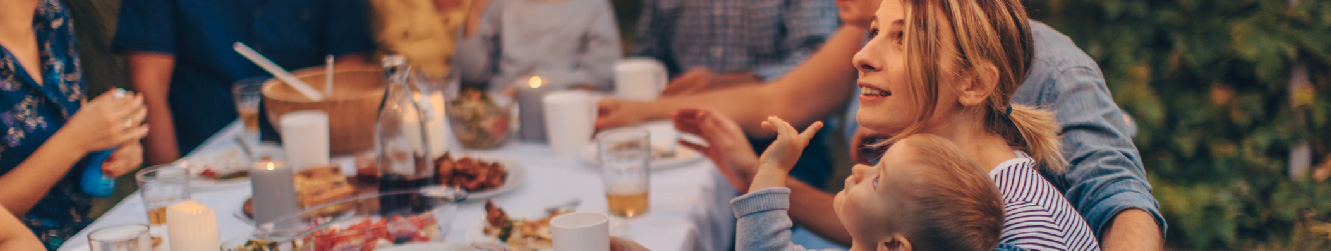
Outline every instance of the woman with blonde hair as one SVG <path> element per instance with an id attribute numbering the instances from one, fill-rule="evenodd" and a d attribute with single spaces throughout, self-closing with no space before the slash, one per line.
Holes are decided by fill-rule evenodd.
<path id="1" fill-rule="evenodd" d="M 853 59 L 853 65 L 859 70 L 860 106 L 856 119 L 863 127 L 895 136 L 881 144 L 886 144 L 900 138 L 919 133 L 939 135 L 958 143 L 966 153 L 984 166 L 1002 194 L 1006 214 L 1001 242 L 1032 249 L 1098 250 L 1100 245 L 1086 222 L 1053 185 L 1039 175 L 1038 169 L 1061 173 L 1067 161 L 1062 157 L 1054 112 L 1011 103 L 1011 98 L 1025 78 L 1034 56 L 1034 44 L 1024 7 L 1018 0 L 905 0 L 883 2 L 869 31 L 870 40 Z"/>

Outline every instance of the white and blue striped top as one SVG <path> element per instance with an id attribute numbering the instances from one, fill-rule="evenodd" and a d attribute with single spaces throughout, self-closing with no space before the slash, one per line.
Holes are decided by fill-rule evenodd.
<path id="1" fill-rule="evenodd" d="M 1095 235 L 1083 218 L 1059 191 L 1035 170 L 1036 162 L 1023 152 L 1017 151 L 1018 157 L 1001 163 L 989 173 L 1002 194 L 1005 207 L 1005 221 L 1000 238 L 1000 242 L 1031 250 L 1101 250 Z"/>

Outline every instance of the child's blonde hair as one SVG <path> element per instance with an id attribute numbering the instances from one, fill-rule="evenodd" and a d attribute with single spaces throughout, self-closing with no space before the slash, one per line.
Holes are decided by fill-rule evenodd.
<path id="1" fill-rule="evenodd" d="M 907 144 L 914 148 L 914 160 L 909 162 L 923 166 L 911 185 L 916 188 L 905 192 L 913 203 L 907 203 L 910 216 L 902 217 L 906 222 L 906 237 L 912 241 L 917 250 L 992 250 L 998 243 L 1004 220 L 1004 209 L 1000 192 L 978 162 L 964 154 L 954 143 L 941 137 L 929 134 L 914 134 L 903 139 L 898 144 Z"/>
<path id="2" fill-rule="evenodd" d="M 926 126 L 925 122 L 931 117 L 937 104 L 941 77 L 945 74 L 980 77 L 976 72 L 977 66 L 992 65 L 998 72 L 997 84 L 984 104 L 986 128 L 1004 138 L 1008 144 L 1029 153 L 1038 163 L 1041 168 L 1061 173 L 1067 163 L 1062 155 L 1058 124 L 1052 111 L 1012 103 L 1012 97 L 1027 75 L 1034 53 L 1034 44 L 1024 6 L 1017 0 L 901 0 L 910 6 L 906 19 L 905 46 L 910 86 L 920 112 L 912 124 L 887 142 L 919 132 Z M 956 57 L 942 57 L 940 52 L 948 47 L 957 53 Z M 942 64 L 958 66 L 956 72 L 943 72 Z M 953 34 L 954 40 L 942 41 L 944 32 Z"/>

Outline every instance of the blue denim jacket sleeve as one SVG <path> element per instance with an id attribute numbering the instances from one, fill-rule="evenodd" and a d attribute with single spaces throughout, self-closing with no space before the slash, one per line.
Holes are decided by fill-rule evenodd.
<path id="1" fill-rule="evenodd" d="M 1027 79 L 1014 96 L 1013 102 L 1056 110 L 1061 129 L 1064 156 L 1071 163 L 1065 173 L 1044 173 L 1046 179 L 1063 191 L 1068 199 L 1086 219 L 1098 236 L 1103 236 L 1102 229 L 1119 213 L 1128 209 L 1139 209 L 1153 215 L 1163 234 L 1166 224 L 1159 210 L 1159 204 L 1153 196 L 1139 154 L 1129 134 L 1129 128 L 1122 112 L 1114 102 L 1097 65 L 1067 37 L 1041 23 L 1031 21 L 1036 47 L 1036 56 Z"/>

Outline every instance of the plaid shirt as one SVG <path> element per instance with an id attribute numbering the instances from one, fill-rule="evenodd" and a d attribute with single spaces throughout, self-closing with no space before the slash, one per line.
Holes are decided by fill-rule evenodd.
<path id="1" fill-rule="evenodd" d="M 802 62 L 834 32 L 838 24 L 838 15 L 834 0 L 644 0 L 635 55 L 655 58 L 662 61 L 674 76 L 692 67 L 703 67 L 716 72 L 752 72 L 769 81 L 780 77 Z"/>

